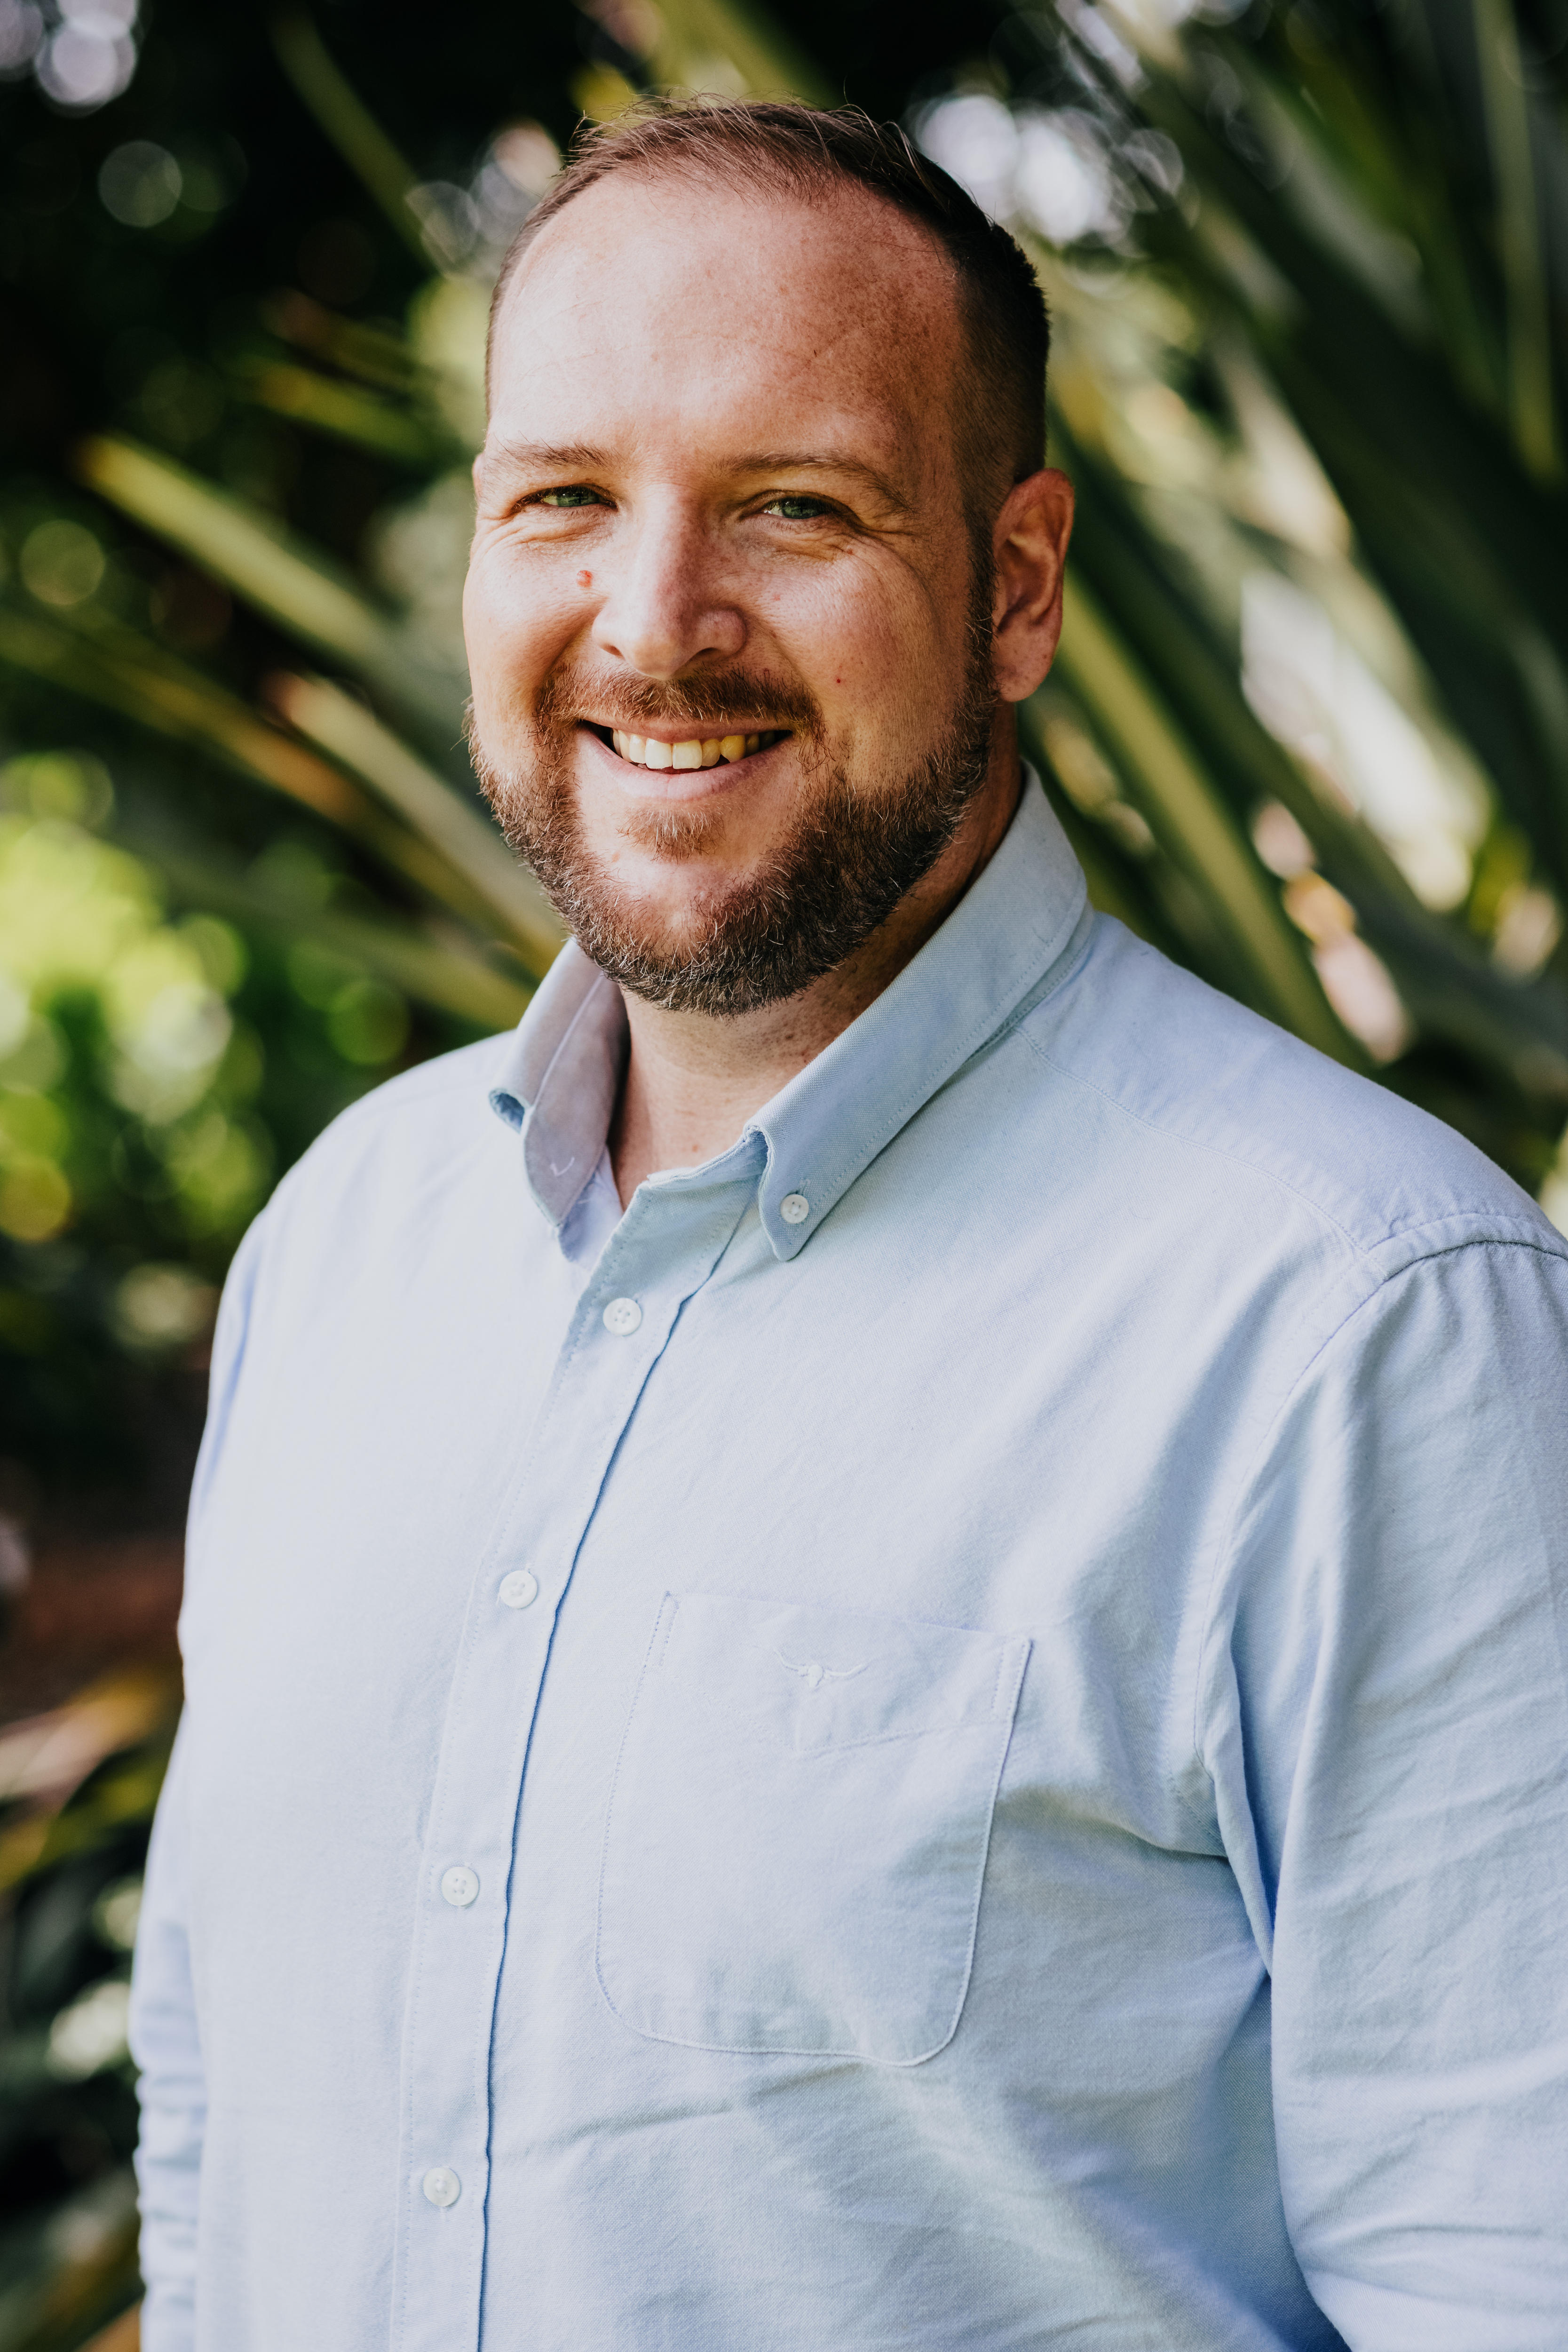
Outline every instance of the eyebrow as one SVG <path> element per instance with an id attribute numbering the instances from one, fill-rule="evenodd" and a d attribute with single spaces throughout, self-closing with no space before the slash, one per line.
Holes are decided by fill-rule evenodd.
<path id="1" fill-rule="evenodd" d="M 608 464 L 607 453 L 586 445 L 566 444 L 562 445 L 503 442 L 481 453 L 481 462 L 488 467 L 508 467 L 522 471 L 533 470 L 594 471 Z"/>
<path id="2" fill-rule="evenodd" d="M 768 452 L 742 457 L 733 470 L 743 473 L 776 474 L 797 471 L 824 472 L 848 477 L 868 485 L 892 508 L 903 510 L 908 502 L 883 474 L 863 462 L 834 453 Z"/>
<path id="3" fill-rule="evenodd" d="M 740 474 L 775 475 L 797 472 L 826 472 L 865 483 L 892 509 L 905 511 L 908 502 L 884 475 L 860 460 L 830 452 L 785 452 L 753 453 L 734 461 L 729 470 Z M 593 473 L 611 462 L 603 450 L 585 445 L 504 442 L 484 455 L 486 469 Z"/>

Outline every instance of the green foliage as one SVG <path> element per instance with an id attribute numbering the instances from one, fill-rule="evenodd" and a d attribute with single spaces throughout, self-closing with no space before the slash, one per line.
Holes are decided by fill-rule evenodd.
<path id="1" fill-rule="evenodd" d="M 89 754 L 47 753 L 15 758 L 0 772 L 0 1407 L 8 1444 L 37 1475 L 71 1484 L 132 1468 L 125 1458 L 131 1391 L 204 1340 L 229 1255 L 284 1162 L 338 1109 L 402 1059 L 411 1041 L 418 946 L 367 917 L 325 912 L 343 879 L 319 845 L 281 830 L 246 869 L 230 872 L 172 850 L 158 866 L 100 835 L 114 800 L 106 768 Z M 464 1004 L 462 988 L 446 991 L 471 1017 L 515 1013 L 520 991 Z M 425 1016 L 419 1044 L 474 1033 Z M 444 966 L 419 991 L 442 1002 Z M 182 883 L 201 911 L 172 908 Z"/>
<path id="2" fill-rule="evenodd" d="M 1107 176 L 1099 232 L 1062 249 L 1032 232 L 1057 313 L 1056 441 L 1082 499 L 1077 570 L 1182 742 L 1285 886 L 1280 895 L 1341 1015 L 1389 1082 L 1462 1127 L 1533 1191 L 1547 1174 L 1568 1104 L 1568 963 L 1563 940 L 1568 654 L 1561 552 L 1568 522 L 1560 455 L 1564 335 L 1546 260 L 1567 250 L 1561 67 L 1541 53 L 1542 23 L 1500 7 L 1405 6 L 1376 11 L 1317 0 L 1310 6 L 1200 11 L 1178 40 L 1151 9 L 1017 22 L 985 95 L 1001 121 L 1073 126 Z M 1220 907 L 1173 904 L 1160 872 L 1179 844 L 1110 707 L 1084 684 L 1070 626 L 1060 675 L 1043 702 L 1071 745 L 1077 722 L 1105 770 L 1077 799 L 1092 823 L 1122 803 L 1147 819 L 1147 840 L 1111 828 L 1101 847 L 1119 889 L 1131 896 L 1140 866 L 1176 951 L 1278 1016 L 1227 950 Z M 1022 231 L 1030 236 L 1026 171 L 1019 172 Z M 1071 751 L 1057 780 L 1074 793 Z"/>
<path id="3" fill-rule="evenodd" d="M 5 1897 L 5 2040 L 0 2053 L 0 2175 L 9 2189 L 0 2236 L 0 2339 L 11 2352 L 67 2352 L 128 2303 L 137 2291 L 133 2195 L 129 2166 L 136 2126 L 133 2079 L 125 2040 L 130 1949 L 134 1936 L 148 1822 L 164 1770 L 179 1696 L 169 1676 L 125 1674 L 97 1686 L 43 1721 L 0 1734 L 0 1897 Z"/>

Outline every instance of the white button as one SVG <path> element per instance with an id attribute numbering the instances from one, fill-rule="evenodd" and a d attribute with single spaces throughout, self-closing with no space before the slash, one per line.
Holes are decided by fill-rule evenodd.
<path id="1" fill-rule="evenodd" d="M 458 2176 L 448 2168 L 438 2167 L 426 2171 L 422 2185 L 424 2196 L 434 2205 L 443 2208 L 451 2206 L 460 2196 L 461 2185 Z"/>
<path id="2" fill-rule="evenodd" d="M 536 1578 L 527 1570 L 520 1569 L 507 1573 L 498 1587 L 498 1599 L 508 1608 L 519 1610 L 527 1607 L 538 1597 L 538 1586 Z"/>
<path id="3" fill-rule="evenodd" d="M 805 1195 L 797 1192 L 786 1195 L 780 1202 L 780 1213 L 784 1221 L 791 1225 L 800 1224 L 808 1218 L 810 1213 L 809 1201 Z"/>
<path id="4" fill-rule="evenodd" d="M 643 1319 L 643 1310 L 635 1299 L 621 1297 L 611 1301 L 603 1310 L 602 1320 L 605 1328 L 615 1336 L 629 1336 L 637 1330 Z"/>
<path id="5" fill-rule="evenodd" d="M 465 1907 L 475 1901 L 479 1891 L 480 1884 L 477 1874 L 467 1866 L 455 1865 L 444 1874 L 440 1883 L 442 1895 L 447 1903 L 455 1907 Z"/>

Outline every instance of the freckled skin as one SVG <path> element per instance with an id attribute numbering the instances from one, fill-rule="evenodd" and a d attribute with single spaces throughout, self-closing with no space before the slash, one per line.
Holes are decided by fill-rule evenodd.
<path id="1" fill-rule="evenodd" d="M 674 686 L 732 667 L 806 690 L 820 709 L 831 758 L 859 793 L 892 793 L 929 755 L 965 685 L 972 564 L 952 415 L 963 346 L 949 267 L 922 229 L 859 190 L 812 206 L 747 196 L 675 178 L 626 174 L 593 186 L 548 226 L 519 272 L 497 331 L 488 437 L 476 469 L 477 520 L 465 606 L 477 731 L 493 761 L 526 768 L 534 699 L 554 671 Z M 950 849 L 851 962 L 789 1002 L 728 1020 L 628 1003 L 633 1045 L 614 1148 L 623 1197 L 647 1170 L 704 1159 L 878 993 L 945 914 L 1005 832 L 1019 790 L 1011 704 L 1035 689 L 1054 652 L 1071 495 L 1061 475 L 1044 471 L 1015 488 L 997 516 L 993 665 L 1000 698 L 988 781 Z M 584 727 L 573 738 L 573 775 L 585 840 L 652 921 L 676 936 L 716 884 L 759 868 L 810 787 L 806 759 L 792 738 L 733 771 L 653 772 L 622 762 Z M 701 799 L 709 821 L 698 855 L 670 858 L 633 813 Z"/>

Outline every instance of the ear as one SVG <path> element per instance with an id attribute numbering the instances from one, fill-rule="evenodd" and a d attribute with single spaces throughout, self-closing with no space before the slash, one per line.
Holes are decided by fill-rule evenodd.
<path id="1" fill-rule="evenodd" d="M 995 573 L 993 663 L 998 691 L 1003 700 L 1016 703 L 1025 699 L 1042 683 L 1054 657 L 1061 628 L 1063 571 L 1074 515 L 1073 489 L 1065 474 L 1046 467 L 1014 487 L 997 519 L 993 544 Z"/>

